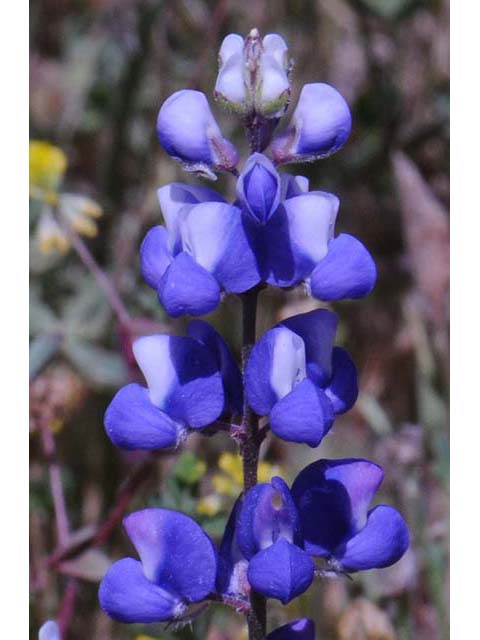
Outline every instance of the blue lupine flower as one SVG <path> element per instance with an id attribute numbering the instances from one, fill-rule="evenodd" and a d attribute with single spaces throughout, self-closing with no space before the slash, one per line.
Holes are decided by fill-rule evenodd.
<path id="1" fill-rule="evenodd" d="M 197 523 L 189 517 L 177 512 L 155 508 L 151 508 L 129 514 L 124 520 L 124 527 L 141 560 L 126 558 L 117 561 L 109 568 L 100 585 L 99 596 L 101 607 L 111 617 L 122 622 L 141 622 L 145 623 L 175 619 L 181 616 L 190 604 L 204 600 L 214 589 L 217 566 L 217 554 L 213 542 Z"/>
<path id="2" fill-rule="evenodd" d="M 262 40 L 257 30 L 253 29 L 246 39 L 237 34 L 230 34 L 223 40 L 219 53 L 220 68 L 215 87 L 215 98 L 229 108 L 242 115 L 255 112 L 267 117 L 279 117 L 286 109 L 290 95 L 290 84 L 288 78 L 290 64 L 287 53 L 288 49 L 284 40 L 277 34 L 268 34 Z"/>
<path id="3" fill-rule="evenodd" d="M 271 431 L 284 440 L 305 443 L 312 447 L 318 446 L 333 424 L 335 416 L 349 410 L 355 402 L 358 394 L 357 377 L 355 365 L 346 351 L 333 345 L 338 322 L 336 313 L 321 309 L 292 317 L 280 323 L 265 333 L 252 350 L 245 372 L 245 387 L 248 401 L 253 410 L 260 416 L 269 416 Z"/>
<path id="4" fill-rule="evenodd" d="M 327 302 L 341 300 L 346 298 L 355 299 L 364 297 L 370 293 L 375 285 L 377 277 L 376 266 L 369 252 L 359 240 L 348 234 L 341 234 L 329 242 L 328 253 L 317 265 L 305 282 L 307 289 L 313 297 Z"/>
<path id="5" fill-rule="evenodd" d="M 229 204 L 216 192 L 208 188 L 178 183 L 173 183 L 158 189 L 158 196 L 166 225 L 153 227 L 147 234 L 140 249 L 143 276 L 149 285 L 155 289 L 168 314 L 175 318 L 184 314 L 203 315 L 213 310 L 219 305 L 222 290 L 228 293 L 239 293 L 254 287 L 260 280 L 256 260 L 244 230 L 240 210 Z"/>
<path id="6" fill-rule="evenodd" d="M 56 621 L 50 620 L 43 624 L 39 631 L 38 640 L 61 640 L 61 636 L 59 627 Z"/>
<path id="7" fill-rule="evenodd" d="M 277 599 L 286 604 L 309 588 L 314 576 L 314 564 L 309 556 L 302 548 L 303 541 L 299 516 L 287 485 L 280 477 L 274 477 L 271 482 L 257 485 L 250 490 L 244 499 L 237 523 L 236 537 L 238 546 L 244 557 L 249 561 L 247 575 L 249 583 L 254 590 L 266 596 Z"/>
<path id="8" fill-rule="evenodd" d="M 299 473 L 290 491 L 282 478 L 274 477 L 270 483 L 258 484 L 237 501 L 227 526 L 220 550 L 217 589 L 222 593 L 244 597 L 248 594 L 249 587 L 267 597 L 278 599 L 285 604 L 305 591 L 312 582 L 314 575 L 313 557 L 325 558 L 333 570 L 352 572 L 364 569 L 385 567 L 397 562 L 409 546 L 408 530 L 402 516 L 392 507 L 383 504 L 368 510 L 369 505 L 383 478 L 383 472 L 378 465 L 363 459 L 345 459 L 341 460 L 318 460 Z"/>
<path id="9" fill-rule="evenodd" d="M 303 86 L 299 100 L 287 129 L 273 140 L 271 147 L 272 156 L 277 164 L 296 162 L 309 162 L 323 158 L 332 154 L 340 149 L 346 141 L 351 131 L 351 114 L 347 103 L 337 90 L 327 84 L 321 83 L 311 83 Z"/>
<path id="10" fill-rule="evenodd" d="M 202 92 L 191 90 L 181 90 L 170 96 L 163 104 L 159 112 L 157 123 L 157 131 L 160 142 L 167 153 L 180 163 L 188 171 L 196 172 L 211 179 L 216 179 L 214 171 L 232 171 L 238 162 L 238 152 L 232 143 L 223 137 L 219 127 L 210 109 L 207 98 Z"/>
<path id="11" fill-rule="evenodd" d="M 215 421 L 223 412 L 240 413 L 242 397 L 240 372 L 223 340 L 215 330 L 206 323 L 199 320 L 190 324 L 187 337 L 163 335 L 153 335 L 137 339 L 133 346 L 134 355 L 147 383 L 147 388 L 137 383 L 129 384 L 119 390 L 108 407 L 105 416 L 105 426 L 108 436 L 117 446 L 127 449 L 155 449 L 176 447 L 186 438 L 189 429 L 199 429 Z"/>
<path id="12" fill-rule="evenodd" d="M 390 566 L 400 559 L 409 546 L 409 532 L 404 520 L 397 510 L 390 506 L 382 505 L 369 509 L 370 504 L 383 479 L 383 471 L 381 467 L 365 459 L 340 459 L 336 460 L 320 460 L 313 463 L 300 472 L 292 486 L 291 492 L 300 515 L 305 550 L 312 555 L 329 559 L 333 565 L 347 572 Z"/>
<path id="13" fill-rule="evenodd" d="M 315 640 L 315 626 L 313 620 L 306 618 L 302 618 L 291 622 L 273 631 L 267 636 L 266 640 Z"/>
<path id="14" fill-rule="evenodd" d="M 237 182 L 238 203 L 242 206 L 244 214 L 244 225 L 248 232 L 250 243 L 254 250 L 262 280 L 274 286 L 289 287 L 304 281 L 313 296 L 326 301 L 366 296 L 372 290 L 376 280 L 376 269 L 373 259 L 362 243 L 349 234 L 341 234 L 334 239 L 334 229 L 339 206 L 339 199 L 332 194 L 321 191 L 308 191 L 308 181 L 305 177 L 278 173 L 270 160 L 264 154 L 254 153 L 248 160 Z"/>
<path id="15" fill-rule="evenodd" d="M 258 484 L 249 491 L 245 497 L 237 500 L 226 527 L 219 554 L 217 589 L 220 593 L 246 598 L 251 588 L 268 597 L 278 599 L 285 604 L 305 591 L 311 584 L 314 574 L 314 565 L 312 559 L 302 549 L 303 540 L 301 534 L 299 517 L 288 487 L 281 478 L 275 476 L 270 483 Z"/>
<path id="16" fill-rule="evenodd" d="M 363 297 L 371 291 L 376 281 L 376 267 L 368 251 L 357 239 L 347 234 L 333 236 L 339 201 L 333 194 L 320 191 L 308 192 L 308 181 L 305 177 L 279 174 L 266 156 L 255 152 L 248 160 L 237 182 L 237 202 L 231 206 L 217 192 L 204 187 L 173 183 L 159 189 L 158 196 L 166 225 L 153 227 L 146 235 L 140 250 L 143 277 L 154 288 L 169 315 L 176 317 L 184 314 L 201 315 L 208 313 L 218 306 L 222 293 L 242 293 L 263 281 L 275 286 L 286 287 L 294 286 L 303 281 L 314 297 L 327 301 Z"/>
<path id="17" fill-rule="evenodd" d="M 244 597 L 248 596 L 250 589 L 250 585 L 247 578 L 248 562 L 239 547 L 237 539 L 237 523 L 241 510 L 243 499 L 239 497 L 235 503 L 226 525 L 219 552 L 218 561 L 218 568 L 216 584 L 216 588 L 218 593 Z"/>

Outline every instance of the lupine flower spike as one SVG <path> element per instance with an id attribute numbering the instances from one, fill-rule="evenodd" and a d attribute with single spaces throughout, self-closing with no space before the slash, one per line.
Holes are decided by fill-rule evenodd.
<path id="1" fill-rule="evenodd" d="M 159 187 L 158 198 L 164 223 L 149 230 L 140 248 L 142 275 L 170 316 L 203 315 L 216 309 L 226 294 L 239 294 L 243 305 L 242 373 L 223 338 L 206 322 L 197 319 L 187 326 L 187 336 L 155 335 L 138 338 L 132 349 L 146 384 L 132 383 L 119 390 L 105 413 L 105 429 L 112 442 L 123 449 L 174 449 L 181 446 L 190 432 L 214 434 L 216 425 L 223 425 L 241 448 L 242 461 L 229 452 L 222 455 L 220 465 L 224 473 L 211 479 L 219 494 L 236 497 L 219 548 L 190 516 L 155 507 L 126 516 L 123 526 L 141 559 L 121 558 L 107 572 L 100 586 L 100 604 L 106 613 L 120 622 L 178 622 L 189 617 L 192 605 L 219 600 L 247 614 L 249 640 L 315 640 L 315 625 L 308 617 L 295 620 L 267 634 L 266 601 L 271 598 L 286 604 L 305 592 L 316 578 L 318 563 L 334 577 L 391 565 L 401 558 L 409 546 L 409 531 L 400 513 L 390 505 L 370 506 L 383 478 L 383 469 L 366 459 L 317 460 L 301 471 L 290 488 L 280 476 L 259 477 L 258 459 L 261 440 L 268 432 L 283 440 L 318 447 L 333 426 L 336 416 L 351 409 L 358 396 L 357 370 L 348 352 L 334 343 L 340 318 L 332 310 L 318 309 L 282 320 L 255 342 L 255 304 L 258 291 L 267 286 L 290 288 L 299 285 L 312 297 L 327 302 L 365 297 L 373 290 L 377 275 L 374 260 L 360 240 L 346 233 L 334 235 L 340 202 L 335 194 L 310 188 L 307 178 L 277 171 L 280 164 L 314 161 L 336 152 L 346 143 L 352 126 L 349 105 L 333 87 L 322 83 L 305 84 L 288 125 L 275 136 L 275 130 L 289 103 L 291 66 L 285 41 L 278 33 L 261 37 L 255 29 L 246 38 L 230 33 L 222 43 L 214 95 L 218 101 L 241 119 L 252 151 L 241 165 L 236 148 L 224 137 L 203 93 L 186 89 L 174 93 L 161 107 L 157 124 L 159 140 L 166 152 L 188 171 L 210 178 L 225 170 L 237 178 L 233 203 L 208 187 L 177 182 Z M 217 514 L 219 503 L 212 494 L 198 503 L 197 514 Z"/>

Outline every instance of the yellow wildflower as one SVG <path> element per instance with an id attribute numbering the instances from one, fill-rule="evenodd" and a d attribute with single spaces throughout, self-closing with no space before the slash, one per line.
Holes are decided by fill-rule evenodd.
<path id="1" fill-rule="evenodd" d="M 197 511 L 200 515 L 204 515 L 210 517 L 217 515 L 222 509 L 222 501 L 220 495 L 212 494 L 201 498 L 197 503 Z"/>
<path id="2" fill-rule="evenodd" d="M 36 233 L 37 239 L 41 252 L 45 254 L 51 253 L 57 251 L 64 255 L 67 253 L 70 247 L 70 243 L 65 233 L 55 219 L 52 210 L 48 205 L 44 205 L 38 224 Z"/>
<path id="3" fill-rule="evenodd" d="M 219 458 L 218 465 L 223 473 L 214 474 L 212 477 L 212 482 L 215 492 L 220 495 L 236 497 L 242 491 L 243 485 L 243 473 L 242 460 L 239 455 L 230 453 L 224 453 Z M 274 475 L 281 475 L 281 470 L 278 465 L 274 465 L 266 461 L 261 461 L 258 467 L 258 476 L 259 482 L 269 482 Z"/>
<path id="4" fill-rule="evenodd" d="M 102 209 L 96 202 L 89 198 L 78 194 L 63 193 L 59 195 L 58 204 L 58 212 L 67 223 L 76 231 L 82 235 L 89 237 L 96 237 L 98 230 L 97 225 L 92 219 L 96 219 L 102 215 Z"/>
<path id="5" fill-rule="evenodd" d="M 46 142 L 34 140 L 30 142 L 29 152 L 30 182 L 30 197 L 43 203 L 36 234 L 41 253 L 50 253 L 56 250 L 65 255 L 70 247 L 69 235 L 62 227 L 62 222 L 78 233 L 88 237 L 96 237 L 98 229 L 94 220 L 102 215 L 102 209 L 96 202 L 89 198 L 79 194 L 66 193 L 60 192 L 60 186 L 67 168 L 67 157 L 61 149 Z"/>
<path id="6" fill-rule="evenodd" d="M 226 452 L 221 455 L 219 459 L 218 464 L 219 468 L 231 477 L 232 481 L 233 481 L 238 485 L 243 485 L 243 471 L 242 460 L 239 455 Z"/>
<path id="7" fill-rule="evenodd" d="M 67 158 L 65 154 L 60 148 L 43 141 L 31 140 L 29 146 L 29 173 L 30 193 L 31 197 L 41 200 L 50 204 L 56 204 L 58 190 L 65 173 L 67 166 Z"/>

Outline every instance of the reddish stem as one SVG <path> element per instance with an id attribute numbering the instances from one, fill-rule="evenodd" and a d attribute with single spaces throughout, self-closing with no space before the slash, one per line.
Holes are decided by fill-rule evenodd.
<path id="1" fill-rule="evenodd" d="M 61 603 L 57 620 L 60 629 L 61 637 L 64 638 L 73 619 L 75 610 L 75 602 L 78 591 L 78 583 L 74 578 L 70 578 L 67 583 L 64 595 Z"/>
<path id="2" fill-rule="evenodd" d="M 60 469 L 57 459 L 55 440 L 53 434 L 48 426 L 41 424 L 41 434 L 43 450 L 48 462 L 48 468 L 51 492 L 54 505 L 55 517 L 57 532 L 58 544 L 62 546 L 66 544 L 69 538 L 70 530 L 62 481 Z"/>

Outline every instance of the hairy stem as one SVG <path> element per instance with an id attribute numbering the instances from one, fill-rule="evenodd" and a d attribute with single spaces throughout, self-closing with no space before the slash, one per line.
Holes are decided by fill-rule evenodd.
<path id="1" fill-rule="evenodd" d="M 242 423 L 244 439 L 241 449 L 243 463 L 244 493 L 257 484 L 257 475 L 260 445 L 258 435 L 259 430 L 258 418 L 248 405 L 245 398 Z M 258 289 L 253 289 L 241 295 L 242 303 L 243 327 L 242 352 L 242 371 L 245 372 L 245 367 L 252 349 L 255 343 L 256 331 L 256 317 Z M 266 632 L 266 598 L 252 591 L 250 595 L 250 610 L 247 614 L 249 640 L 264 640 Z"/>

